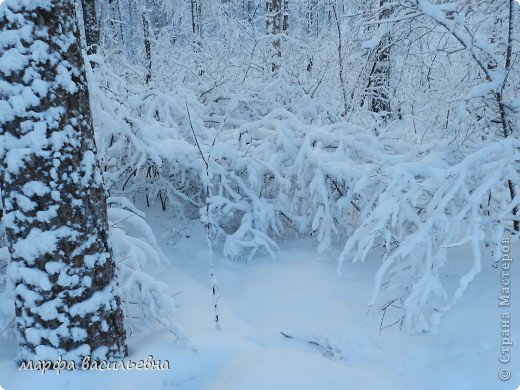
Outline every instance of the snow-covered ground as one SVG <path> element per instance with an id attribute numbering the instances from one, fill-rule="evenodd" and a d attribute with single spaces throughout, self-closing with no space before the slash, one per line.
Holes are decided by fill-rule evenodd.
<path id="1" fill-rule="evenodd" d="M 152 355 L 155 359 L 170 360 L 170 371 L 63 372 L 58 376 L 55 372 L 19 371 L 13 360 L 16 349 L 15 341 L 0 341 L 0 386 L 8 390 L 23 389 L 159 389 L 164 388 L 197 389 L 429 389 L 485 390 L 516 389 L 520 383 L 520 339 L 515 331 L 520 328 L 520 310 L 517 300 L 520 295 L 520 278 L 514 262 L 511 283 L 512 298 L 511 319 L 513 345 L 510 364 L 501 365 L 498 360 L 501 336 L 501 308 L 497 305 L 500 286 L 499 270 L 486 265 L 456 305 L 444 318 L 437 333 L 417 336 L 406 335 L 395 326 L 380 331 L 381 312 L 367 316 L 367 303 L 371 297 L 373 276 L 378 266 L 376 258 L 364 264 L 345 264 L 342 276 L 338 276 L 336 257 L 317 255 L 309 241 L 289 240 L 284 243 L 276 261 L 258 257 L 246 265 L 216 257 L 216 271 L 221 294 L 220 307 L 221 330 L 214 327 L 208 268 L 208 251 L 202 230 L 194 229 L 174 246 L 162 246 L 171 261 L 171 265 L 149 270 L 154 276 L 168 283 L 176 298 L 175 323 L 186 332 L 187 339 L 181 343 L 167 330 L 144 336 L 132 336 L 129 340 L 130 358 L 136 360 Z M 462 248 L 454 251 L 445 277 L 454 288 L 459 281 L 455 274 L 471 264 L 471 252 Z M 497 375 L 501 368 L 508 368 L 513 376 L 508 382 L 501 382 Z M 160 241 L 167 241 L 159 233 L 164 230 L 159 218 L 152 222 Z M 388 309 L 384 323 L 391 323 L 400 312 Z M 520 253 L 518 246 L 511 253 Z"/>

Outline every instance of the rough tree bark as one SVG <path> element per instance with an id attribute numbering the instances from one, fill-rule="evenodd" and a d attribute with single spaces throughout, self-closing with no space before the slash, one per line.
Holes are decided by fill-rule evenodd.
<path id="1" fill-rule="evenodd" d="M 87 48 L 87 54 L 95 54 L 97 50 L 99 44 L 100 32 L 96 12 L 95 4 L 95 0 L 81 0 L 81 4 L 82 8 L 86 42 Z"/>
<path id="2" fill-rule="evenodd" d="M 115 264 L 108 241 L 108 227 L 106 197 L 97 160 L 86 79 L 75 16 L 73 0 L 36 0 L 28 1 L 6 0 L 0 8 L 0 64 L 0 78 L 4 81 L 0 91 L 0 178 L 3 183 L 5 214 L 4 218 L 12 264 L 12 275 L 15 285 L 15 307 L 19 344 L 18 360 L 57 359 L 60 355 L 65 359 L 78 361 L 89 354 L 93 359 L 120 359 L 126 355 L 125 333 L 122 313 L 115 280 Z"/>

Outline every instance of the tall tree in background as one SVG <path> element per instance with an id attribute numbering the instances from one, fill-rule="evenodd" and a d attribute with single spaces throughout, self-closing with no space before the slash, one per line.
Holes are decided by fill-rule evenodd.
<path id="1" fill-rule="evenodd" d="M 266 25 L 267 33 L 272 35 L 272 43 L 273 49 L 271 69 L 273 73 L 277 72 L 281 65 L 282 49 L 282 41 L 281 34 L 288 32 L 288 0 L 271 0 L 266 3 Z"/>
<path id="2" fill-rule="evenodd" d="M 110 31 L 110 34 L 105 34 L 105 38 L 107 42 L 105 42 L 105 46 L 112 48 L 116 51 L 124 52 L 125 45 L 127 45 L 125 31 L 124 32 L 123 14 L 122 5 L 120 0 L 108 0 L 108 4 L 103 4 L 106 8 L 106 19 L 107 24 L 106 28 Z"/>
<path id="3" fill-rule="evenodd" d="M 152 59 L 150 33 L 150 23 L 147 10 L 144 8 L 142 13 L 143 33 L 144 37 L 145 59 L 145 83 L 147 84 L 151 81 L 152 75 Z"/>
<path id="4" fill-rule="evenodd" d="M 99 26 L 96 13 L 95 0 L 81 0 L 82 11 L 83 17 L 83 23 L 85 31 L 85 36 L 87 48 L 87 54 L 92 54 L 96 53 L 99 44 L 99 40 L 100 36 Z"/>
<path id="5" fill-rule="evenodd" d="M 200 39 L 201 37 L 201 15 L 202 11 L 201 9 L 201 5 L 198 0 L 190 0 L 191 2 L 191 14 L 192 32 L 194 36 Z"/>
<path id="6" fill-rule="evenodd" d="M 379 114 L 382 119 L 386 120 L 389 116 L 391 112 L 389 91 L 390 75 L 390 54 L 391 40 L 389 28 L 389 23 L 384 21 L 391 16 L 391 10 L 388 0 L 379 0 L 378 20 L 383 22 L 377 26 L 375 34 L 380 36 L 379 40 L 372 54 L 373 56 L 372 66 L 369 73 L 368 82 L 365 91 L 365 96 L 368 100 L 367 103 L 369 111 Z"/>
<path id="7" fill-rule="evenodd" d="M 72 0 L 34 0 L 30 2 L 7 0 L 0 7 L 0 78 L 5 81 L 0 89 L 0 180 L 3 184 L 5 224 L 15 286 L 15 309 L 20 348 L 18 358 L 22 360 L 63 358 L 78 360 L 87 355 L 97 359 L 117 359 L 125 356 L 126 350 L 123 317 L 114 277 L 115 265 L 109 244 L 106 200 L 96 155 L 87 84 Z"/>

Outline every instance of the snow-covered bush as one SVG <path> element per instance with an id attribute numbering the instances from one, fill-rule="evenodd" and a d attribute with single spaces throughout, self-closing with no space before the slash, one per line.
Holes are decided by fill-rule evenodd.
<path id="1" fill-rule="evenodd" d="M 260 248 L 274 257 L 277 248 L 276 239 L 291 229 L 314 239 L 320 253 L 341 247 L 340 266 L 347 260 L 362 261 L 377 248 L 384 248 L 383 264 L 377 274 L 372 305 L 377 299 L 398 298 L 402 301 L 404 327 L 411 332 L 427 330 L 433 326 L 460 295 L 481 267 L 480 243 L 496 243 L 512 217 L 511 212 L 520 199 L 511 200 L 507 187 L 508 181 L 518 182 L 518 141 L 511 137 L 473 148 L 440 141 L 422 143 L 415 137 L 406 138 L 406 122 L 380 134 L 343 122 L 327 125 L 327 119 L 308 120 L 316 115 L 301 109 L 305 99 L 297 104 L 282 99 L 304 99 L 294 94 L 282 75 L 268 83 L 270 89 L 256 89 L 201 106 L 187 91 L 176 94 L 154 91 L 130 93 L 130 87 L 119 85 L 125 92 L 116 94 L 122 100 L 117 106 L 98 103 L 98 127 L 110 130 L 100 134 L 112 196 L 122 194 L 134 200 L 145 196 L 147 203 L 159 200 L 175 220 L 200 215 L 202 223 L 209 224 L 211 239 L 222 245 L 223 254 L 238 261 L 248 261 Z M 448 247 L 471 243 L 475 260 L 474 267 L 461 277 L 460 287 L 450 298 L 444 290 L 440 275 L 445 265 Z M 101 87 L 109 82 L 115 89 L 114 80 L 100 80 Z M 108 86 L 96 93 L 110 95 Z M 98 102 L 109 99 L 100 95 Z M 272 100 L 262 98 L 270 93 Z M 284 106 L 292 106 L 291 113 Z"/>
<path id="2" fill-rule="evenodd" d="M 279 175 L 275 175 L 253 155 L 261 149 L 251 148 L 253 154 L 239 148 L 247 137 L 248 126 L 239 131 L 234 127 L 224 126 L 227 116 L 214 128 L 207 126 L 216 118 L 204 114 L 204 109 L 189 93 L 174 95 L 155 91 L 131 93 L 125 84 L 100 63 L 98 69 L 99 82 L 91 78 L 92 101 L 95 124 L 98 131 L 98 146 L 108 188 L 112 196 L 125 196 L 137 201 L 146 200 L 147 206 L 158 200 L 177 223 L 204 215 L 209 204 L 209 214 L 203 222 L 211 224 L 214 234 L 224 242 L 224 253 L 235 259 L 249 258 L 261 247 L 272 255 L 276 245 L 269 235 L 279 233 L 281 227 L 277 220 L 276 202 L 278 190 L 274 188 L 271 181 L 279 179 Z M 117 102 L 107 96 L 117 91 L 115 95 L 124 100 Z M 231 117 L 230 123 L 238 123 Z M 273 169 L 277 164 L 269 164 Z"/>
<path id="3" fill-rule="evenodd" d="M 144 219 L 144 214 L 135 208 L 128 199 L 120 197 L 113 197 L 108 199 L 108 212 L 110 224 L 110 240 L 116 264 L 118 285 L 120 289 L 126 329 L 130 334 L 141 331 L 150 331 L 158 326 L 169 327 L 173 322 L 171 317 L 174 307 L 172 295 L 165 283 L 157 281 L 144 270 L 145 265 L 150 262 L 160 265 L 165 265 L 167 260 L 161 251 L 150 227 Z"/>
<path id="4" fill-rule="evenodd" d="M 124 196 L 138 204 L 160 202 L 175 226 L 197 218 L 210 229 L 208 234 L 226 256 L 242 262 L 251 258 L 260 248 L 274 257 L 278 239 L 291 229 L 314 239 L 319 253 L 341 251 L 340 266 L 346 261 L 362 261 L 382 247 L 384 260 L 377 275 L 372 305 L 379 299 L 400 299 L 404 310 L 403 325 L 412 332 L 429 329 L 455 301 L 480 267 L 480 244 L 494 244 L 509 225 L 518 199 L 511 199 L 511 185 L 518 190 L 518 144 L 503 128 L 514 128 L 516 122 L 513 87 L 517 72 L 505 79 L 497 48 L 482 44 L 494 27 L 483 10 L 464 10 L 420 0 L 391 9 L 396 19 L 382 29 L 403 45 L 393 45 L 390 63 L 393 73 L 389 91 L 395 121 L 383 124 L 365 101 L 381 29 L 363 26 L 365 21 L 384 16 L 360 3 L 341 11 L 353 23 L 343 24 L 343 41 L 339 40 L 330 7 L 322 4 L 319 12 L 332 22 L 310 32 L 316 25 L 295 19 L 293 28 L 305 37 L 299 40 L 292 31 L 282 38 L 284 51 L 278 72 L 271 74 L 269 53 L 272 37 L 263 35 L 264 21 L 259 16 L 248 26 L 230 9 L 214 6 L 215 19 L 202 28 L 212 32 L 203 38 L 186 34 L 185 9 L 167 11 L 182 35 L 156 37 L 153 78 L 147 87 L 124 58 L 96 65 L 95 80 L 91 72 L 92 96 L 100 153 L 111 196 Z M 476 262 L 452 297 L 443 289 L 441 274 L 449 247 L 470 243 Z M 469 20 L 484 21 L 471 41 L 461 15 L 465 12 Z M 497 122 L 497 103 L 504 104 L 508 121 Z M 338 86 L 338 73 L 345 69 L 343 84 Z M 490 71 L 493 59 L 499 64 L 496 72 Z M 454 60 L 464 65 L 448 70 Z M 403 68 L 403 57 L 413 64 Z M 497 99 L 500 84 L 504 95 Z M 453 51 L 444 56 L 445 46 Z M 499 17 L 506 17 L 502 8 Z"/>
<path id="5" fill-rule="evenodd" d="M 410 332 L 429 330 L 432 325 L 436 326 L 441 317 L 461 295 L 482 266 L 481 243 L 498 245 L 512 217 L 512 209 L 520 203 L 520 196 L 510 201 L 507 185 L 508 179 L 518 183 L 520 178 L 517 167 L 520 156 L 518 141 L 512 137 L 503 141 L 494 143 L 453 162 L 454 153 L 448 145 L 426 147 L 417 145 L 408 155 L 384 156 L 377 173 L 371 177 L 378 182 L 380 187 L 376 202 L 369 206 L 362 223 L 348 239 L 340 257 L 340 265 L 347 260 L 355 261 L 364 260 L 367 254 L 379 244 L 386 248 L 382 265 L 376 275 L 376 286 L 371 303 L 375 302 L 383 289 L 401 299 L 404 311 L 403 325 Z M 447 262 L 447 249 L 470 243 L 474 261 L 473 267 L 461 276 L 458 288 L 450 298 L 442 285 L 440 272 Z M 373 187 L 365 187 L 360 181 L 356 191 L 371 192 Z"/>

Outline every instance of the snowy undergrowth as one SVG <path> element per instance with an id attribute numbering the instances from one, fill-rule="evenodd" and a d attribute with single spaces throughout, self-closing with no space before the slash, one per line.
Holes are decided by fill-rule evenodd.
<path id="1" fill-rule="evenodd" d="M 174 307 L 173 294 L 168 291 L 168 286 L 163 282 L 157 281 L 144 270 L 148 262 L 163 266 L 169 262 L 159 248 L 157 241 L 150 227 L 144 219 L 145 215 L 137 209 L 133 205 L 127 198 L 113 197 L 108 199 L 108 213 L 110 224 L 110 239 L 117 269 L 117 279 L 121 294 L 122 305 L 125 313 L 125 326 L 130 335 L 137 332 L 149 332 L 154 329 L 161 328 L 171 328 L 173 323 L 172 314 Z"/>
<path id="2" fill-rule="evenodd" d="M 313 114 L 299 108 L 306 99 L 282 77 L 220 100 L 216 98 L 203 105 L 187 90 L 175 94 L 153 90 L 143 93 L 139 86 L 129 86 L 108 71 L 106 66 L 99 64 L 93 102 L 100 146 L 111 194 L 152 203 L 157 200 L 173 219 L 172 225 L 200 216 L 212 225 L 216 242 L 226 256 L 239 261 L 248 261 L 259 249 L 275 258 L 278 238 L 292 230 L 314 239 L 319 253 L 341 249 L 339 270 L 344 261 L 364 261 L 370 252 L 382 249 L 383 262 L 376 275 L 372 305 L 379 300 L 397 299 L 403 310 L 402 324 L 409 332 L 422 332 L 434 327 L 481 269 L 481 244 L 496 245 L 510 224 L 513 208 L 520 203 L 520 198 L 509 199 L 507 181 L 519 182 L 518 162 L 520 158 L 519 141 L 511 137 L 484 145 L 474 153 L 446 142 L 425 145 L 409 141 L 395 123 L 392 130 L 378 135 L 348 123 L 327 124 L 326 116 L 311 123 Z M 451 296 L 444 291 L 438 272 L 446 265 L 447 249 L 471 242 L 475 264 L 461 276 L 459 289 Z M 293 96 L 297 101 L 288 112 L 283 96 Z M 272 90 L 273 99 L 260 99 Z"/>

